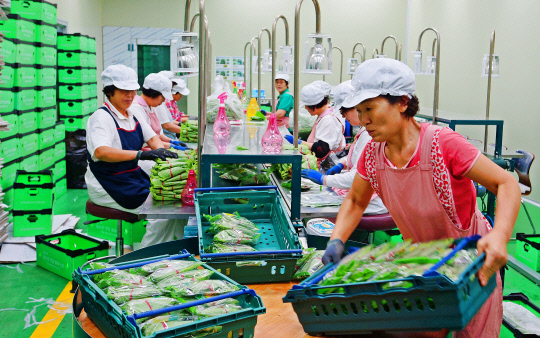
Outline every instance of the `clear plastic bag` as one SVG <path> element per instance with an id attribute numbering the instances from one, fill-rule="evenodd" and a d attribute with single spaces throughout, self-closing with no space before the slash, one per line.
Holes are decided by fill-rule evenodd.
<path id="1" fill-rule="evenodd" d="M 318 116 L 311 116 L 308 111 L 304 108 L 299 108 L 298 113 L 299 116 L 298 121 L 298 127 L 299 133 L 307 133 L 311 132 L 314 123 L 317 117 Z M 294 125 L 295 114 L 291 111 L 289 118 L 290 118 L 289 123 L 289 125 L 292 129 Z"/>
<path id="2" fill-rule="evenodd" d="M 207 122 L 213 123 L 217 119 L 220 102 L 218 96 L 225 92 L 228 95 L 224 102 L 228 120 L 243 120 L 243 107 L 241 102 L 237 95 L 233 93 L 228 83 L 224 80 L 223 76 L 220 75 L 215 78 L 215 82 L 212 85 L 212 94 L 207 97 Z"/>

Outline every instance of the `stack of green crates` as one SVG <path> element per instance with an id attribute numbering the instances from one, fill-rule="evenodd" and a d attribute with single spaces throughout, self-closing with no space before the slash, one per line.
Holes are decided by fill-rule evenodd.
<path id="1" fill-rule="evenodd" d="M 54 185 L 52 173 L 50 170 L 31 172 L 23 170 L 17 170 L 15 176 L 15 182 L 13 186 L 13 229 L 14 237 L 21 237 L 52 234 L 52 223 L 53 191 Z"/>
<path id="2" fill-rule="evenodd" d="M 95 39 L 79 33 L 71 34 L 63 34 L 59 33 L 57 38 L 58 52 L 58 98 L 59 118 L 65 122 L 65 127 L 66 131 L 73 131 L 79 129 L 86 129 L 86 125 L 89 117 L 97 108 L 97 77 L 95 47 Z"/>

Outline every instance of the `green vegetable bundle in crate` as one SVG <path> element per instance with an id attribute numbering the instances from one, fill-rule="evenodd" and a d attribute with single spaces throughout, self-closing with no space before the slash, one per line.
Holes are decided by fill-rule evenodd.
<path id="1" fill-rule="evenodd" d="M 198 126 L 197 121 L 193 121 L 189 120 L 180 124 L 180 135 L 179 140 L 183 142 L 196 143 L 198 142 Z"/>
<path id="2" fill-rule="evenodd" d="M 152 169 L 150 178 L 151 184 L 150 191 L 152 195 L 153 199 L 162 201 L 173 200 L 181 200 L 181 193 L 186 184 L 189 171 L 194 169 L 197 173 L 197 156 L 196 151 L 192 150 L 181 151 L 179 150 L 174 150 L 178 155 L 178 159 L 169 159 L 165 160 L 157 159 L 156 163 Z"/>
<path id="3" fill-rule="evenodd" d="M 239 165 L 233 165 L 224 168 L 218 172 L 221 173 L 220 178 L 240 182 L 240 186 L 251 186 L 264 185 L 270 182 L 269 176 L 265 173 L 260 173 L 256 167 L 250 168 L 249 166 Z"/>
<path id="4" fill-rule="evenodd" d="M 292 164 L 286 163 L 282 164 L 276 163 L 269 168 L 274 172 L 277 172 L 280 176 L 284 180 L 292 178 Z M 317 159 L 314 154 L 310 152 L 309 154 L 302 154 L 302 169 L 311 169 L 316 170 L 318 169 L 317 164 Z"/>
<path id="5" fill-rule="evenodd" d="M 236 252 L 257 251 L 251 247 L 256 245 L 259 238 L 261 236 L 259 227 L 255 224 L 244 217 L 240 216 L 237 211 L 235 214 L 223 213 L 214 216 L 204 215 L 204 217 L 211 223 L 211 227 L 208 230 L 209 233 L 213 233 L 214 235 L 212 243 L 212 247 L 206 248 L 207 252 L 211 252 L 215 253 L 220 252 Z"/>

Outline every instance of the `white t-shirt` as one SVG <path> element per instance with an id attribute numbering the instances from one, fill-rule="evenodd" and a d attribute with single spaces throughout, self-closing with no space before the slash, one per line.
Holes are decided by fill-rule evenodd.
<path id="1" fill-rule="evenodd" d="M 149 125 L 146 122 L 145 118 L 135 111 L 128 111 L 128 117 L 123 116 L 110 102 L 107 98 L 105 101 L 109 106 L 113 116 L 101 109 L 96 110 L 90 117 L 87 124 L 86 142 L 88 151 L 94 161 L 99 161 L 95 156 L 95 150 L 102 146 L 106 146 L 118 149 L 122 149 L 121 142 L 114 120 L 118 123 L 119 127 L 128 130 L 134 130 L 136 125 L 133 115 L 137 118 L 142 129 L 144 141 L 146 142 L 156 135 Z M 129 212 L 137 212 L 140 208 L 131 210 L 122 207 L 105 191 L 88 166 L 85 176 L 89 197 L 94 203 L 99 205 Z"/>
<path id="2" fill-rule="evenodd" d="M 339 119 L 331 114 L 324 116 L 321 120 L 320 116 L 318 117 L 319 121 L 316 128 L 315 137 L 314 142 L 321 140 L 328 143 L 330 150 L 334 150 L 338 149 L 340 145 L 343 147 L 345 146 L 345 139 L 343 135 L 343 126 Z"/>
<path id="3" fill-rule="evenodd" d="M 141 106 L 135 99 L 132 104 L 128 109 L 128 112 L 135 115 L 138 119 L 140 115 L 150 127 L 151 123 L 150 118 L 148 114 L 148 113 L 152 112 L 147 109 L 151 109 L 155 112 L 153 113 L 158 113 L 157 112 L 156 108 L 151 108 L 147 106 Z M 164 134 L 163 133 L 163 130 L 161 127 L 160 135 Z M 164 123 L 163 122 L 162 123 L 160 119 L 160 124 Z M 155 114 L 157 115 L 159 120 L 159 116 L 159 115 Z"/>
<path id="4" fill-rule="evenodd" d="M 171 114 L 164 101 L 164 103 L 154 109 L 161 125 L 166 124 L 164 123 L 172 122 L 172 116 Z"/>

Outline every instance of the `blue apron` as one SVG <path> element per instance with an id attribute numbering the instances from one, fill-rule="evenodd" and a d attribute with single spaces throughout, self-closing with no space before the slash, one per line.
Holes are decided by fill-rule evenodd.
<path id="1" fill-rule="evenodd" d="M 135 209 L 141 206 L 149 195 L 150 180 L 148 175 L 140 168 L 135 160 L 129 161 L 117 162 L 93 161 L 89 153 L 87 151 L 87 157 L 90 169 L 98 181 L 109 195 L 122 207 L 128 209 Z M 134 117 L 136 124 L 135 129 L 130 131 L 120 128 L 116 120 L 110 110 L 106 106 L 100 107 L 111 115 L 116 126 L 123 150 L 141 150 L 144 143 L 142 129 L 138 120 Z"/>

